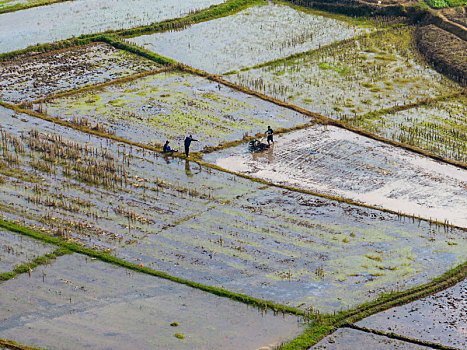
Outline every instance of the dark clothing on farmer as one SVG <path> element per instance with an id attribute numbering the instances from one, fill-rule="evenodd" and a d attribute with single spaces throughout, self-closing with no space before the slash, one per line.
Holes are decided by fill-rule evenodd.
<path id="1" fill-rule="evenodd" d="M 269 145 L 269 142 L 273 142 L 274 144 L 273 137 L 273 130 L 270 128 L 268 128 L 267 132 L 266 130 L 267 136 L 267 141 Z"/>
<path id="2" fill-rule="evenodd" d="M 163 147 L 163 153 L 170 153 L 172 156 L 175 151 L 174 149 L 173 151 L 169 145 L 169 142 L 166 142 Z"/>
<path id="3" fill-rule="evenodd" d="M 189 148 L 191 144 L 192 141 L 199 141 L 195 139 L 190 135 L 191 136 L 186 137 L 184 141 L 185 149 L 185 153 L 188 158 L 189 152 Z"/>

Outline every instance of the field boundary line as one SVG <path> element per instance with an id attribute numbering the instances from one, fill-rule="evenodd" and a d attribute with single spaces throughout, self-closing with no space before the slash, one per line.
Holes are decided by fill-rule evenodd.
<path id="1" fill-rule="evenodd" d="M 387 31 L 393 28 L 382 28 L 369 33 L 364 33 L 350 38 L 344 39 L 313 49 L 305 51 L 292 54 L 288 56 L 279 58 L 254 65 L 241 68 L 238 71 L 234 70 L 223 73 L 221 76 L 224 76 L 236 74 L 240 72 L 272 66 L 281 64 L 294 59 L 298 59 L 304 56 L 312 55 L 324 50 L 346 44 L 364 37 L 369 36 L 373 36 L 381 32 Z"/>
<path id="2" fill-rule="evenodd" d="M 186 158 L 184 154 L 179 152 L 172 155 L 182 159 L 188 159 L 197 163 L 202 166 L 247 179 L 258 183 L 291 191 L 310 195 L 356 206 L 396 215 L 399 217 L 403 217 L 413 221 L 417 220 L 427 222 L 434 225 L 444 227 L 459 229 L 466 231 L 466 227 L 459 226 L 448 222 L 443 222 L 429 218 L 425 218 L 401 212 L 397 212 L 393 210 L 363 203 L 342 197 L 329 195 L 309 190 L 299 188 L 287 185 L 279 184 L 249 175 L 232 171 L 202 160 L 199 152 L 193 152 L 193 156 Z M 76 125 L 70 122 L 45 115 L 34 111 L 21 108 L 17 105 L 13 105 L 0 101 L 0 105 L 18 113 L 23 113 L 33 117 L 37 118 L 89 134 L 134 146 L 158 153 L 162 152 L 162 145 L 158 144 L 150 145 L 132 141 L 107 133 L 87 127 Z"/>
<path id="3" fill-rule="evenodd" d="M 76 1 L 74 0 L 44 0 L 46 1 L 42 1 L 34 3 L 18 4 L 2 9 L 0 9 L 0 14 L 15 12 L 22 10 L 30 9 L 30 8 L 46 6 L 59 3 L 71 1 Z"/>
<path id="4" fill-rule="evenodd" d="M 211 74 L 201 70 L 182 64 L 180 64 L 175 67 L 183 71 L 194 74 L 216 82 L 250 95 L 255 96 L 261 99 L 275 104 L 313 118 L 326 125 L 330 125 L 353 132 L 360 135 L 400 148 L 402 148 L 417 154 L 445 163 L 467 170 L 467 163 L 453 160 L 444 157 L 416 147 L 396 141 L 374 134 L 363 129 L 357 128 L 344 122 L 327 117 L 318 113 L 309 111 L 305 109 L 262 93 L 239 85 L 226 80 L 219 75 Z M 457 92 L 461 95 L 467 94 L 467 89 Z"/>
<path id="5" fill-rule="evenodd" d="M 382 331 L 365 327 L 359 326 L 355 324 L 350 324 L 350 323 L 342 326 L 341 328 L 348 328 L 353 329 L 367 333 L 385 337 L 392 339 L 400 340 L 406 342 L 414 344 L 426 346 L 430 347 L 434 349 L 447 350 L 463 350 L 458 348 L 445 345 L 438 343 L 427 341 L 422 340 L 394 333 L 394 332 L 389 333 Z"/>
<path id="6" fill-rule="evenodd" d="M 17 264 L 13 270 L 14 271 L 2 273 L 0 275 L 0 283 L 7 281 L 14 278 L 20 274 L 29 273 L 29 277 L 33 269 L 39 266 L 49 264 L 53 260 L 54 260 L 58 257 L 68 254 L 71 254 L 72 252 L 66 249 L 60 248 L 44 255 L 36 258 L 31 261 L 31 262 L 18 265 Z"/>
<path id="7" fill-rule="evenodd" d="M 319 322 L 313 321 L 311 327 L 302 334 L 278 348 L 284 350 L 303 350 L 308 349 L 326 336 L 331 334 L 338 329 L 380 312 L 384 311 L 393 307 L 403 305 L 446 289 L 455 285 L 463 280 L 467 277 L 467 261 L 462 264 L 444 273 L 444 274 L 428 283 L 414 287 L 406 291 L 387 294 L 372 302 L 366 303 L 352 310 L 344 311 L 334 315 L 326 316 Z"/>
<path id="8" fill-rule="evenodd" d="M 0 227 L 13 232 L 55 245 L 66 251 L 85 255 L 113 265 L 167 280 L 201 290 L 217 296 L 231 299 L 245 304 L 252 305 L 264 310 L 268 309 L 274 311 L 274 313 L 287 313 L 303 317 L 307 317 L 312 315 L 303 310 L 289 306 L 275 303 L 271 301 L 267 301 L 252 297 L 245 294 L 233 292 L 223 288 L 205 285 L 179 277 L 173 276 L 165 272 L 156 270 L 133 263 L 117 257 L 105 252 L 98 251 L 58 237 L 42 233 L 34 229 L 28 228 L 18 223 L 13 222 L 0 219 Z"/>
<path id="9" fill-rule="evenodd" d="M 396 306 L 402 305 L 448 288 L 465 279 L 467 275 L 467 262 L 457 266 L 429 282 L 409 289 L 402 292 L 395 292 L 384 294 L 372 301 L 361 305 L 351 310 L 343 311 L 333 315 L 323 315 L 319 313 L 310 313 L 296 308 L 258 299 L 244 294 L 232 292 L 222 288 L 205 285 L 174 276 L 129 262 L 104 252 L 100 252 L 63 239 L 58 237 L 48 235 L 12 222 L 0 219 L 0 227 L 59 247 L 72 252 L 85 255 L 113 265 L 165 279 L 207 292 L 221 297 L 225 297 L 246 304 L 256 306 L 263 310 L 270 309 L 276 314 L 282 312 L 304 317 L 311 322 L 311 326 L 302 334 L 281 347 L 281 349 L 306 349 L 313 345 L 327 335 L 332 333 L 340 327 L 344 327 L 361 319 Z"/>
<path id="10" fill-rule="evenodd" d="M 197 10 L 183 17 L 173 18 L 164 20 L 147 25 L 139 26 L 128 29 L 109 30 L 101 32 L 89 34 L 83 34 L 77 37 L 73 37 L 49 43 L 31 45 L 26 48 L 3 53 L 0 53 L 0 62 L 12 59 L 21 55 L 31 53 L 32 55 L 49 52 L 64 48 L 79 46 L 92 42 L 101 41 L 102 37 L 114 34 L 124 36 L 125 32 L 130 32 L 136 34 L 134 36 L 179 29 L 189 25 L 227 16 L 233 14 L 256 4 L 266 3 L 266 0 L 228 0 L 204 9 Z"/>
<path id="11" fill-rule="evenodd" d="M 0 345 L 3 346 L 8 347 L 8 349 L 15 350 L 42 350 L 39 348 L 33 347 L 21 344 L 18 343 L 12 340 L 9 340 L 0 338 Z"/>
<path id="12" fill-rule="evenodd" d="M 159 68 L 148 71 L 135 74 L 108 81 L 101 83 L 85 86 L 77 89 L 73 89 L 60 91 L 51 95 L 40 98 L 35 100 L 22 103 L 18 104 L 18 107 L 22 108 L 26 108 L 28 105 L 44 103 L 50 100 L 56 99 L 73 95 L 78 94 L 96 89 L 97 90 L 107 86 L 115 85 L 120 84 L 131 81 L 151 75 L 153 75 L 165 72 L 169 72 L 173 70 L 173 66 L 168 66 Z"/>

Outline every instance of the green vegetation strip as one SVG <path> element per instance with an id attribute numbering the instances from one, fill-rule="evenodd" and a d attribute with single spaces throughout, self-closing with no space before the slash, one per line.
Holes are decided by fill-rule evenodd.
<path id="1" fill-rule="evenodd" d="M 99 89 L 111 85 L 121 84 L 126 82 L 131 81 L 151 75 L 157 74 L 173 70 L 173 66 L 169 66 L 157 69 L 140 73 L 117 79 L 98 84 L 87 86 L 81 88 L 62 91 L 52 95 L 32 101 L 25 103 L 19 105 L 20 108 L 28 108 L 28 106 L 32 106 L 34 104 L 38 104 L 43 103 L 47 101 L 65 97 L 70 95 L 74 95 L 80 93 L 92 90 Z"/>
<path id="2" fill-rule="evenodd" d="M 455 166 L 467 170 L 467 163 L 446 158 L 422 149 L 406 144 L 382 137 L 367 131 L 363 129 L 357 128 L 347 123 L 324 116 L 318 113 L 313 112 L 289 103 L 239 85 L 226 80 L 218 75 L 211 74 L 195 68 L 181 64 L 177 64 L 176 68 L 208 79 L 261 99 L 289 109 L 310 117 L 326 125 L 330 125 L 350 131 L 375 140 L 419 154 L 429 158 Z M 459 95 L 467 93 L 467 90 L 463 90 L 456 93 Z M 424 100 L 414 103 L 424 103 Z"/>
<path id="3" fill-rule="evenodd" d="M 245 174 L 235 172 L 204 161 L 202 161 L 200 152 L 192 152 L 190 157 L 188 158 L 202 166 L 247 179 L 265 185 L 279 188 L 291 191 L 307 194 L 347 204 L 397 215 L 400 217 L 407 217 L 413 221 L 418 220 L 427 222 L 439 226 L 450 227 L 463 230 L 467 229 L 463 227 L 454 225 L 446 221 L 442 222 L 417 216 L 394 211 L 389 209 L 383 208 L 362 203 L 342 197 L 328 195 L 312 191 L 281 184 L 275 183 Z M 132 141 L 94 129 L 75 124 L 26 109 L 0 101 L 0 106 L 14 110 L 18 113 L 22 113 L 54 123 L 59 125 L 77 130 L 86 133 L 109 139 L 137 147 L 143 148 L 155 152 L 162 152 L 162 144 L 150 145 Z M 183 153 L 177 152 L 172 155 L 179 158 L 186 158 Z"/>
<path id="4" fill-rule="evenodd" d="M 133 36 L 170 30 L 181 29 L 189 25 L 231 15 L 253 5 L 262 4 L 266 4 L 266 0 L 228 0 L 220 4 L 212 6 L 206 9 L 199 10 L 184 17 L 167 20 L 150 25 L 136 27 L 132 29 L 118 30 L 109 30 L 102 33 L 86 34 L 80 36 L 76 38 L 72 38 L 51 43 L 33 45 L 20 50 L 0 54 L 0 62 L 12 59 L 18 56 L 29 54 L 31 55 L 53 51 L 66 48 L 84 45 L 93 42 L 104 41 L 118 48 L 126 49 L 131 52 L 136 49 L 143 56 L 163 64 L 169 60 L 172 65 L 173 61 L 158 55 L 142 48 L 138 48 L 134 45 L 126 44 L 112 36 L 111 34 L 116 34 L 122 36 Z"/>
<path id="5" fill-rule="evenodd" d="M 229 0 L 217 5 L 213 5 L 206 9 L 201 10 L 184 17 L 166 20 L 158 23 L 129 29 L 125 29 L 116 31 L 112 31 L 112 33 L 122 37 L 132 37 L 147 34 L 172 30 L 181 30 L 191 25 L 231 15 L 254 5 L 267 5 L 267 0 Z"/>
<path id="6" fill-rule="evenodd" d="M 4 347 L 9 350 L 41 350 L 41 349 L 24 345 L 18 343 L 14 341 L 0 338 L 0 346 Z"/>
<path id="7" fill-rule="evenodd" d="M 402 305 L 438 292 L 448 288 L 460 282 L 467 277 L 467 262 L 464 263 L 445 273 L 439 277 L 434 279 L 430 282 L 403 292 L 396 292 L 381 295 L 378 299 L 372 302 L 364 304 L 352 310 L 341 312 L 335 315 L 325 315 L 321 318 L 319 314 L 309 328 L 301 335 L 280 347 L 281 350 L 305 350 L 312 346 L 326 336 L 332 333 L 340 327 L 347 327 L 351 324 L 376 313 L 384 311 L 393 307 Z M 451 349 L 444 346 L 442 349 Z"/>
<path id="8" fill-rule="evenodd" d="M 375 111 L 372 111 L 365 114 L 353 117 L 347 118 L 346 121 L 357 120 L 363 120 L 369 118 L 375 118 L 384 115 L 388 114 L 392 114 L 403 111 L 412 109 L 418 107 L 425 106 L 429 106 L 435 103 L 452 99 L 463 95 L 467 95 L 467 89 L 465 90 L 457 91 L 453 93 L 431 98 L 422 99 L 418 101 L 409 104 L 399 105 Z"/>
<path id="9" fill-rule="evenodd" d="M 391 28 L 385 28 L 370 33 L 368 34 L 366 33 L 346 39 L 334 42 L 330 44 L 324 45 L 318 48 L 309 50 L 308 51 L 295 53 L 288 56 L 265 62 L 254 65 L 255 66 L 241 68 L 241 71 L 245 71 L 267 67 L 271 66 L 273 67 L 282 64 L 286 64 L 290 61 L 306 56 L 311 56 L 331 48 L 337 48 L 341 46 L 355 41 L 368 36 L 371 37 L 376 35 L 382 32 L 389 30 Z M 236 70 L 234 70 L 221 74 L 225 76 L 240 73 Z"/>
<path id="10" fill-rule="evenodd" d="M 434 349 L 449 350 L 462 350 L 457 348 L 444 345 L 441 344 L 408 337 L 394 333 L 388 333 L 381 331 L 355 325 L 356 324 L 346 324 L 342 327 L 350 328 L 364 332 L 377 335 L 386 337 L 388 338 L 400 340 L 406 342 L 429 347 Z"/>
<path id="11" fill-rule="evenodd" d="M 26 264 L 17 265 L 13 271 L 0 274 L 0 281 L 6 281 L 15 277 L 20 274 L 27 273 L 31 273 L 34 268 L 41 265 L 49 264 L 53 260 L 60 256 L 72 253 L 71 251 L 64 248 L 59 248 L 51 253 L 45 254 L 45 256 L 38 257 Z"/>
<path id="12" fill-rule="evenodd" d="M 73 0 L 43 0 L 41 1 L 34 2 L 17 4 L 10 6 L 6 6 L 5 8 L 1 9 L 0 10 L 0 14 L 22 10 L 24 10 L 30 8 L 53 4 L 58 3 L 70 1 L 75 1 Z"/>
<path id="13" fill-rule="evenodd" d="M 307 316 L 306 312 L 297 308 L 278 304 L 268 301 L 264 301 L 244 294 L 232 292 L 222 288 L 214 287 L 205 285 L 170 275 L 164 272 L 156 270 L 129 262 L 109 254 L 105 252 L 101 252 L 90 248 L 87 248 L 76 243 L 67 241 L 61 238 L 48 235 L 25 227 L 18 224 L 0 219 L 0 227 L 47 243 L 59 246 L 64 252 L 69 251 L 85 255 L 120 267 L 165 279 L 207 292 L 218 296 L 227 298 L 247 304 L 256 306 L 262 309 L 269 309 L 275 312 L 289 313 L 300 316 Z"/>
<path id="14" fill-rule="evenodd" d="M 315 344 L 324 337 L 339 328 L 358 321 L 366 317 L 393 307 L 408 303 L 452 286 L 467 278 L 467 262 L 460 265 L 427 283 L 402 292 L 394 292 L 380 295 L 376 300 L 362 305 L 352 310 L 345 311 L 332 315 L 311 314 L 299 309 L 274 303 L 269 301 L 265 301 L 242 294 L 233 292 L 220 288 L 209 286 L 172 276 L 164 272 L 154 270 L 150 268 L 131 263 L 104 252 L 97 251 L 63 239 L 45 234 L 5 220 L 0 220 L 0 227 L 47 243 L 56 245 L 60 247 L 56 252 L 72 252 L 82 254 L 121 267 L 165 279 L 192 287 L 218 296 L 227 298 L 264 309 L 270 309 L 276 312 L 290 313 L 300 316 L 306 317 L 311 321 L 310 325 L 303 334 L 294 339 L 290 342 L 281 346 L 282 350 L 297 349 L 306 349 Z"/>

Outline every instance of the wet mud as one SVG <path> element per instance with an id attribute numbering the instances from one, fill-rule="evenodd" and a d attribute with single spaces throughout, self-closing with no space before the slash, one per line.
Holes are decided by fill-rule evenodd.
<path id="1" fill-rule="evenodd" d="M 255 350 L 264 346 L 269 347 L 296 336 L 304 327 L 294 315 L 281 315 L 275 316 L 270 312 L 266 313 L 239 303 L 172 282 L 134 272 L 75 254 L 59 258 L 50 265 L 32 271 L 31 277 L 25 274 L 0 285 L 0 337 L 10 339 L 32 346 L 50 349 L 81 349 L 98 348 L 127 349 L 131 348 L 146 349 L 247 349 Z M 174 334 L 184 335 L 182 340 Z"/>
<path id="2" fill-rule="evenodd" d="M 453 287 L 432 295 L 402 306 L 393 308 L 365 319 L 357 323 L 358 325 L 386 332 L 392 332 L 413 338 L 436 343 L 461 349 L 467 348 L 467 280 L 464 280 Z"/>
<path id="3" fill-rule="evenodd" d="M 268 186 L 200 166 L 193 162 L 175 159 L 96 137 L 24 115 L 13 115 L 3 108 L 0 125 L 4 127 L 1 176 L 5 179 L 0 194 L 4 204 L 7 197 L 9 205 L 2 208 L 6 219 L 18 219 L 26 225 L 98 249 L 112 251 L 121 258 L 181 277 L 279 303 L 330 312 L 357 305 L 375 298 L 382 292 L 405 289 L 424 282 L 465 260 L 466 253 L 465 231 L 436 226 L 423 222 Z"/>
<path id="4" fill-rule="evenodd" d="M 160 66 L 153 62 L 136 55 L 131 54 L 125 51 L 118 50 L 105 43 L 96 43 L 98 44 L 87 45 L 56 51 L 50 53 L 25 57 L 21 57 L 8 61 L 0 62 L 0 74 L 2 78 L 0 82 L 0 101 L 18 104 L 42 98 L 64 90 L 76 89 L 85 86 L 92 85 L 159 68 Z"/>

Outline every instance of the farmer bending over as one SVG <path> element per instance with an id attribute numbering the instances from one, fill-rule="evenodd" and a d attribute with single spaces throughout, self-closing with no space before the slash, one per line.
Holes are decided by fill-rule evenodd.
<path id="1" fill-rule="evenodd" d="M 184 142 L 186 158 L 187 157 L 189 156 L 189 149 L 192 141 L 198 141 L 191 136 L 193 135 L 189 135 L 189 136 L 185 138 Z"/>
<path id="2" fill-rule="evenodd" d="M 274 143 L 273 138 L 273 133 L 274 133 L 270 126 L 268 126 L 268 128 L 266 132 L 264 133 L 267 134 L 267 140 L 269 146 L 271 141 L 273 143 Z"/>

